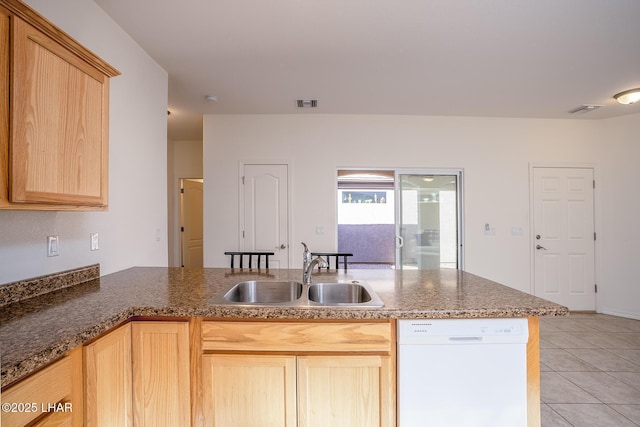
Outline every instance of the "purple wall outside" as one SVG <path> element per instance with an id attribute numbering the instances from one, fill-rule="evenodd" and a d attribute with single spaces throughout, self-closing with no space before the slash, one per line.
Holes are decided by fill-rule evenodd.
<path id="1" fill-rule="evenodd" d="M 395 261 L 395 224 L 343 224 L 338 226 L 338 251 L 353 253 L 354 256 L 349 258 L 348 263 L 389 263 L 393 264 Z"/>

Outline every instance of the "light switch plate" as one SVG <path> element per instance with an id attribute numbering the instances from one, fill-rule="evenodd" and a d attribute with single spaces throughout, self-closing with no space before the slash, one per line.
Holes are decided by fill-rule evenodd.
<path id="1" fill-rule="evenodd" d="M 522 236 L 523 234 L 523 228 L 519 226 L 512 226 L 511 230 L 511 234 L 515 236 Z"/>
<path id="2" fill-rule="evenodd" d="M 52 236 L 47 236 L 47 256 L 50 257 L 54 257 L 59 255 L 59 236 L 55 235 L 50 235 Z"/>
<path id="3" fill-rule="evenodd" d="M 90 239 L 91 251 L 94 251 L 99 250 L 99 234 L 97 233 L 91 233 L 90 235 Z"/>
<path id="4" fill-rule="evenodd" d="M 496 229 L 488 223 L 487 222 L 484 226 L 484 234 L 487 235 L 492 235 L 490 236 L 496 235 Z"/>

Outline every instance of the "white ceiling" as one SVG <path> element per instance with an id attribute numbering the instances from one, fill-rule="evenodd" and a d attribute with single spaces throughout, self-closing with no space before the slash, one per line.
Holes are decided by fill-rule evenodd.
<path id="1" fill-rule="evenodd" d="M 202 135 L 202 114 L 344 113 L 598 119 L 640 112 L 640 104 L 625 106 L 617 104 L 611 95 L 640 85 L 640 0 L 178 0 L 96 0 L 96 2 L 169 73 L 169 136 L 173 139 L 199 139 Z M 296 108 L 296 99 L 318 99 L 318 108 L 313 110 Z M 604 105 L 596 111 L 572 115 L 567 112 L 584 104 Z M 219 101 L 211 103 L 204 96 L 215 95 Z"/>

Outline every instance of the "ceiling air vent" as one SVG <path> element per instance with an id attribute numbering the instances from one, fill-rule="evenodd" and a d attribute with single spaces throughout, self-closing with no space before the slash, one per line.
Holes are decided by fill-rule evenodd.
<path id="1" fill-rule="evenodd" d="M 603 106 L 601 105 L 585 104 L 581 106 L 573 109 L 568 112 L 572 114 L 581 113 L 587 113 L 595 110 Z"/>
<path id="2" fill-rule="evenodd" d="M 297 102 L 297 107 L 300 108 L 316 108 L 318 103 L 318 101 L 314 99 L 312 100 L 306 100 L 298 99 Z"/>

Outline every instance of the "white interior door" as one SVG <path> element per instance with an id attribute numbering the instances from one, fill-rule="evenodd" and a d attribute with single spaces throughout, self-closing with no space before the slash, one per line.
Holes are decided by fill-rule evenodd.
<path id="1" fill-rule="evenodd" d="M 535 295 L 566 306 L 573 310 L 596 310 L 595 272 L 594 195 L 593 168 L 557 168 L 537 167 L 533 169 L 534 275 L 534 291 Z"/>
<path id="2" fill-rule="evenodd" d="M 288 186 L 288 164 L 245 164 L 242 169 L 242 193 L 241 200 L 243 200 L 241 216 L 241 250 L 272 251 L 276 254 L 269 259 L 269 268 L 288 268 L 289 262 L 289 237 L 288 229 L 289 225 L 288 214 L 289 197 Z"/>
<path id="3" fill-rule="evenodd" d="M 181 238 L 182 266 L 189 268 L 203 268 L 203 179 L 181 179 Z"/>

